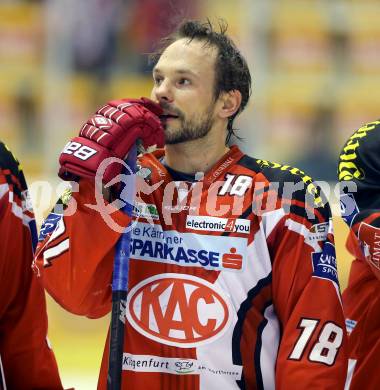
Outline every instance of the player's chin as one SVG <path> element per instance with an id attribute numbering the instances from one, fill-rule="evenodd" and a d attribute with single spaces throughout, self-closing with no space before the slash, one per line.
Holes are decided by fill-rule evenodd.
<path id="1" fill-rule="evenodd" d="M 180 129 L 167 128 L 169 129 L 165 129 L 164 133 L 165 139 L 165 144 L 169 145 L 172 144 L 176 144 L 180 142 L 182 142 L 182 135 Z"/>
<path id="2" fill-rule="evenodd" d="M 166 123 L 165 122 L 164 129 L 164 134 L 169 137 L 173 135 L 174 135 L 180 131 L 180 127 L 174 124 Z"/>

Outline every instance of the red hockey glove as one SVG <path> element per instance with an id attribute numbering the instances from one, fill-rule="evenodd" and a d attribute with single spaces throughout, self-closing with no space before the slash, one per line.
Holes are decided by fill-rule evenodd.
<path id="1" fill-rule="evenodd" d="M 114 157 L 124 160 L 130 149 L 135 143 L 140 138 L 145 148 L 155 145 L 162 148 L 164 144 L 164 133 L 159 117 L 163 112 L 160 106 L 147 98 L 140 99 L 124 99 L 111 101 L 97 111 L 82 127 L 78 137 L 73 138 L 64 148 L 59 159 L 60 166 L 59 175 L 63 180 L 74 180 L 78 178 L 94 178 L 99 165 L 107 158 Z M 122 165 L 118 163 L 113 163 L 106 167 L 102 182 L 106 183 L 120 173 Z"/>

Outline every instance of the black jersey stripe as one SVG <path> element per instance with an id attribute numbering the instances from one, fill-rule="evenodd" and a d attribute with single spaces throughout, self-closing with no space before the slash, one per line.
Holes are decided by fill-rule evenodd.
<path id="1" fill-rule="evenodd" d="M 255 195 L 260 196 L 272 190 L 277 192 L 278 199 L 287 199 L 301 202 L 310 208 L 317 208 L 324 213 L 326 218 L 330 218 L 330 213 L 327 204 L 327 199 L 319 185 L 313 181 L 311 177 L 301 170 L 297 168 L 268 161 L 261 160 L 257 160 L 251 157 L 245 155 L 236 163 L 252 171 L 256 174 L 261 173 L 265 179 L 269 184 L 264 187 L 255 190 Z M 299 216 L 307 218 L 308 216 L 303 209 Z M 298 214 L 299 209 L 295 209 L 293 213 Z"/>
<path id="2" fill-rule="evenodd" d="M 251 170 L 256 173 L 262 170 L 261 166 L 257 163 L 257 160 L 247 155 L 243 155 L 241 159 L 237 161 L 237 165 L 240 165 Z"/>
<path id="3" fill-rule="evenodd" d="M 257 330 L 257 339 L 254 354 L 254 360 L 256 375 L 257 389 L 260 390 L 264 390 L 264 386 L 263 382 L 261 366 L 260 361 L 261 352 L 262 348 L 262 334 L 268 322 L 268 320 L 264 317 Z M 264 305 L 263 312 L 264 313 L 267 308 L 273 304 L 272 300 L 270 300 Z"/>
<path id="4" fill-rule="evenodd" d="M 238 320 L 236 324 L 233 332 L 232 341 L 232 359 L 234 365 L 243 365 L 241 352 L 240 348 L 242 336 L 242 331 L 245 319 L 247 314 L 252 307 L 252 302 L 256 296 L 258 296 L 262 290 L 266 287 L 271 284 L 272 280 L 272 271 L 266 277 L 258 281 L 255 287 L 248 292 L 247 297 L 241 304 L 239 309 L 237 313 Z M 252 358 L 256 359 L 256 351 L 258 347 L 261 352 L 261 336 L 263 328 L 258 332 L 256 346 L 254 346 L 254 355 Z M 243 371 L 241 379 L 236 382 L 240 389 L 246 389 L 246 386 L 244 376 L 244 371 Z M 262 310 L 261 309 L 261 313 L 264 317 L 264 312 L 267 306 L 265 304 Z M 267 321 L 265 318 L 262 321 Z M 258 341 L 260 345 L 257 346 Z M 257 363 L 255 361 L 255 368 Z M 262 383 L 262 377 L 261 380 Z"/>
<path id="5" fill-rule="evenodd" d="M 0 142 L 0 169 L 4 171 L 9 171 L 9 173 L 3 173 L 5 177 L 8 184 L 12 184 L 14 188 L 13 189 L 14 194 L 21 199 L 21 192 L 27 189 L 25 178 L 21 169 L 18 161 L 2 142 Z"/>

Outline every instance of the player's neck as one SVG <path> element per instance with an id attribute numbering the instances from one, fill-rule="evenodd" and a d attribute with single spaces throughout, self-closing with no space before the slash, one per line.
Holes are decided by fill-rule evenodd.
<path id="1" fill-rule="evenodd" d="M 225 136 L 220 135 L 216 137 L 212 130 L 204 138 L 179 144 L 165 146 L 165 160 L 167 165 L 177 171 L 190 174 L 194 174 L 198 172 L 208 172 L 221 157 L 227 153 L 229 149 L 225 144 Z"/>

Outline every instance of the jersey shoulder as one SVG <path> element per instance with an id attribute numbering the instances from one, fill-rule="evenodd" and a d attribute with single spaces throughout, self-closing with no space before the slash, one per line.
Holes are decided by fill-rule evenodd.
<path id="1" fill-rule="evenodd" d="M 22 191 L 25 191 L 27 188 L 26 182 L 18 160 L 16 158 L 3 142 L 0 142 L 0 174 L 2 178 L 2 182 L 6 183 L 13 186 L 13 190 L 16 195 L 20 196 Z"/>
<path id="2" fill-rule="evenodd" d="M 298 200 L 303 201 L 307 198 L 310 203 L 311 201 L 314 207 L 322 207 L 328 202 L 320 189 L 316 184 L 312 178 L 300 169 L 286 164 L 282 164 L 268 160 L 258 159 L 245 155 L 238 161 L 238 165 L 251 170 L 255 175 L 254 181 L 265 181 L 268 183 L 268 187 L 277 188 L 279 197 L 291 196 L 292 200 Z"/>
<path id="3" fill-rule="evenodd" d="M 16 175 L 19 169 L 19 163 L 15 156 L 12 153 L 4 143 L 0 141 L 0 168 L 3 169 L 7 169 L 11 171 L 12 173 Z"/>

